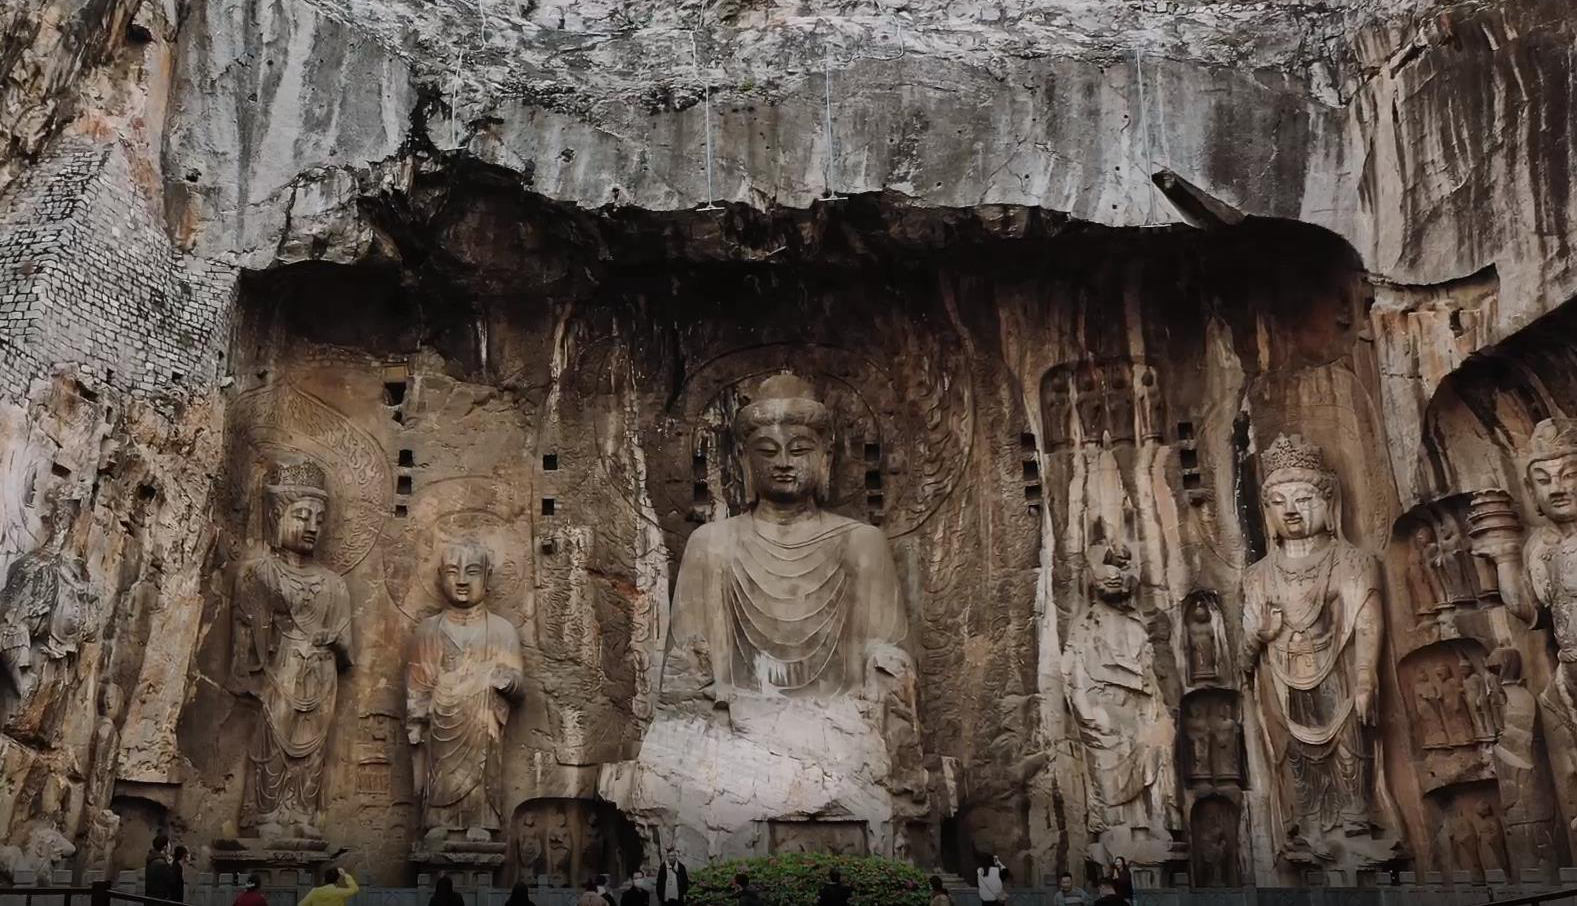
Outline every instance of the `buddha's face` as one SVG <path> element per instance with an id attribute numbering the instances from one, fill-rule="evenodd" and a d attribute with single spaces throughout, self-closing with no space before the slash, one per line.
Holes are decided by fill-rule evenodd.
<path id="1" fill-rule="evenodd" d="M 1577 453 L 1534 462 L 1528 466 L 1527 477 L 1538 508 L 1547 518 L 1559 523 L 1577 521 Z"/>
<path id="2" fill-rule="evenodd" d="M 286 504 L 279 518 L 277 529 L 277 547 L 309 557 L 315 550 L 322 528 L 326 508 L 323 499 L 308 496 L 300 498 Z"/>
<path id="3" fill-rule="evenodd" d="M 446 598 L 457 607 L 466 608 L 475 606 L 483 601 L 487 593 L 488 565 L 482 553 L 474 548 L 455 545 L 445 550 L 440 570 L 440 584 Z"/>
<path id="4" fill-rule="evenodd" d="M 827 467 L 828 451 L 825 441 L 815 429 L 801 425 L 774 424 L 760 427 L 749 436 L 744 453 L 754 489 L 760 497 L 779 503 L 790 503 L 812 498 Z"/>
<path id="5" fill-rule="evenodd" d="M 1110 563 L 1101 563 L 1091 566 L 1090 582 L 1093 593 L 1101 600 L 1111 605 L 1122 607 L 1128 603 L 1137 585 L 1137 578 L 1121 566 Z"/>
<path id="6" fill-rule="evenodd" d="M 1317 485 L 1306 481 L 1292 480 L 1279 483 L 1267 489 L 1264 501 L 1266 517 L 1277 537 L 1296 540 L 1330 533 L 1330 501 Z"/>

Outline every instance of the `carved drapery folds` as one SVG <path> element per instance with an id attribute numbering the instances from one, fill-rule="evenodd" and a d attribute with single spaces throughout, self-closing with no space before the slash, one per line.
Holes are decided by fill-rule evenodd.
<path id="1" fill-rule="evenodd" d="M 1155 653 L 1150 632 L 1135 609 L 1136 575 L 1129 550 L 1122 545 L 1100 545 L 1089 552 L 1087 610 L 1074 620 L 1063 655 L 1063 679 L 1082 746 L 1087 779 L 1089 829 L 1108 853 L 1153 862 L 1170 841 L 1170 829 L 1177 826 L 1176 784 L 1171 760 L 1172 726 L 1155 672 Z"/>
<path id="2" fill-rule="evenodd" d="M 1272 539 L 1270 553 L 1247 570 L 1244 579 L 1244 659 L 1254 676 L 1255 700 L 1274 783 L 1272 824 L 1283 860 L 1317 864 L 1333 857 L 1337 844 L 1372 837 L 1383 819 L 1377 807 L 1385 792 L 1376 788 L 1374 724 L 1378 706 L 1378 674 L 1383 628 L 1383 588 L 1378 560 L 1342 539 L 1339 483 L 1319 447 L 1297 436 L 1280 436 L 1261 454 L 1261 500 Z"/>
<path id="3" fill-rule="evenodd" d="M 323 468 L 309 461 L 277 464 L 264 479 L 266 552 L 242 565 L 236 580 L 233 603 L 237 624 L 238 672 L 254 681 L 262 710 L 250 751 L 241 825 L 267 838 L 319 837 L 318 820 L 326 745 L 333 726 L 340 674 L 351 665 L 351 601 L 341 576 L 313 560 L 330 502 Z"/>
<path id="4" fill-rule="evenodd" d="M 493 568 L 491 550 L 474 542 L 451 542 L 442 550 L 438 581 L 446 609 L 420 623 L 413 638 L 406 675 L 406 716 L 409 742 L 415 747 L 415 787 L 422 803 L 421 825 L 432 843 L 463 834 L 469 842 L 490 842 L 503 826 L 502 788 L 503 731 L 513 707 L 524 694 L 523 660 L 516 627 L 487 608 L 485 601 Z"/>

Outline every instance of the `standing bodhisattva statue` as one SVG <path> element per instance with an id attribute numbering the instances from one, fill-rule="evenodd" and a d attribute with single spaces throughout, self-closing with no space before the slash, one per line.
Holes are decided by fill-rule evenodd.
<path id="1" fill-rule="evenodd" d="M 912 673 L 912 661 L 903 647 L 909 628 L 892 556 L 881 529 L 821 509 L 830 490 L 831 414 L 801 378 L 784 373 L 766 379 L 732 426 L 745 472 L 748 509 L 740 515 L 699 527 L 689 539 L 677 577 L 662 693 L 670 701 L 700 696 L 726 701 L 738 693 L 829 698 L 855 691 L 878 698 L 879 690 L 863 690 L 871 661 Z"/>
<path id="2" fill-rule="evenodd" d="M 1279 827 L 1278 841 L 1285 855 L 1323 856 L 1328 850 L 1320 841 L 1334 832 L 1347 837 L 1368 835 L 1374 827 L 1375 784 L 1373 726 L 1377 712 L 1377 674 L 1383 634 L 1382 588 L 1379 561 L 1340 537 L 1339 482 L 1316 445 L 1283 434 L 1262 453 L 1262 506 L 1274 540 L 1268 555 L 1248 568 L 1244 580 L 1245 666 L 1254 673 L 1258 713 L 1275 773 L 1272 799 Z"/>
<path id="3" fill-rule="evenodd" d="M 410 743 L 418 747 L 414 762 L 416 787 L 422 803 L 422 826 L 431 840 L 463 833 L 468 841 L 489 842 L 502 827 L 501 796 L 503 732 L 511 710 L 523 698 L 523 659 L 517 630 L 508 620 L 491 612 L 484 604 L 492 568 L 490 550 L 473 543 L 450 543 L 442 549 L 438 581 L 447 605 L 444 611 L 423 621 L 415 633 L 407 671 L 407 724 Z"/>
<path id="4" fill-rule="evenodd" d="M 311 463 L 274 466 L 265 478 L 265 528 L 269 551 L 244 563 L 236 580 L 234 600 L 241 636 L 242 673 L 261 674 L 262 719 L 252 742 L 241 825 L 256 828 L 263 837 L 316 836 L 326 742 L 333 722 L 340 674 L 351 665 L 351 605 L 346 585 L 337 573 L 313 560 L 328 507 L 326 476 L 321 468 Z"/>

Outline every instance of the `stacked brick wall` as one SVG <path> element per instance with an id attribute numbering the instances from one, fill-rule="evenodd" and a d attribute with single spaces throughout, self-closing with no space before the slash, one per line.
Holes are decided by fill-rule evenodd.
<path id="1" fill-rule="evenodd" d="M 133 178 L 127 154 L 121 145 L 67 142 L 11 186 L 0 201 L 0 398 L 23 396 L 33 379 L 73 364 L 99 382 L 137 396 L 156 396 L 209 383 L 220 373 L 236 274 L 228 266 L 191 259 L 174 250 L 147 196 Z"/>

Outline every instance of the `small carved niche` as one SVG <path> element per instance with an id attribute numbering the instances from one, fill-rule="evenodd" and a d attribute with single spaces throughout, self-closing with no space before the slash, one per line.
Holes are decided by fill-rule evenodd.
<path id="1" fill-rule="evenodd" d="M 1432 842 L 1437 864 L 1450 876 L 1470 876 L 1475 880 L 1484 880 L 1487 871 L 1508 872 L 1510 867 L 1506 833 L 1497 790 L 1493 783 L 1468 783 L 1437 790 L 1428 797 L 1427 808 L 1433 819 L 1429 825 L 1436 830 Z"/>
<path id="2" fill-rule="evenodd" d="M 525 801 L 516 809 L 510 825 L 509 856 L 510 873 L 516 881 L 530 882 L 543 877 L 556 886 L 572 886 L 595 874 L 606 873 L 616 882 L 640 863 L 640 838 L 631 822 L 617 809 L 606 803 L 567 798 L 543 798 Z"/>
<path id="3" fill-rule="evenodd" d="M 768 822 L 769 838 L 769 851 L 774 855 L 784 853 L 827 853 L 835 855 L 866 855 L 868 851 L 866 822 L 847 820 L 774 820 Z"/>
<path id="4" fill-rule="evenodd" d="M 1185 597 L 1181 608 L 1184 641 L 1187 660 L 1187 680 L 1191 686 L 1229 686 L 1235 684 L 1236 674 L 1233 664 L 1232 652 L 1219 595 L 1212 589 L 1196 589 Z"/>
<path id="5" fill-rule="evenodd" d="M 1181 730 L 1183 738 L 1182 752 L 1185 781 L 1195 789 L 1233 791 L 1243 788 L 1245 779 L 1242 728 L 1237 692 L 1224 689 L 1206 689 L 1190 693 L 1183 701 Z"/>
<path id="6" fill-rule="evenodd" d="M 1241 883 L 1239 864 L 1239 840 L 1240 806 L 1228 798 L 1220 796 L 1207 796 L 1194 803 L 1190 818 L 1191 879 L 1193 887 L 1238 887 Z"/>
<path id="7" fill-rule="evenodd" d="M 1493 778 L 1491 762 L 1483 753 L 1497 740 L 1504 721 L 1504 689 L 1492 672 L 1486 669 L 1484 648 L 1475 640 L 1459 639 L 1433 644 L 1410 654 L 1398 665 L 1397 678 L 1408 715 L 1414 754 L 1422 763 L 1420 778 L 1426 792 L 1451 785 Z"/>
<path id="8" fill-rule="evenodd" d="M 1165 409 L 1161 377 L 1157 368 L 1151 363 L 1124 357 L 1062 363 L 1049 369 L 1042 376 L 1040 391 L 1045 448 L 1049 453 L 1067 447 L 1076 435 L 1085 444 L 1131 445 L 1137 438 L 1150 442 L 1161 442 L 1164 433 Z"/>
<path id="9" fill-rule="evenodd" d="M 1473 555 L 1469 538 L 1468 497 L 1457 495 L 1414 508 L 1397 522 L 1394 537 L 1402 552 L 1402 586 L 1410 607 L 1421 620 L 1430 620 L 1461 608 L 1500 603 L 1498 583 L 1493 566 L 1487 559 Z"/>

